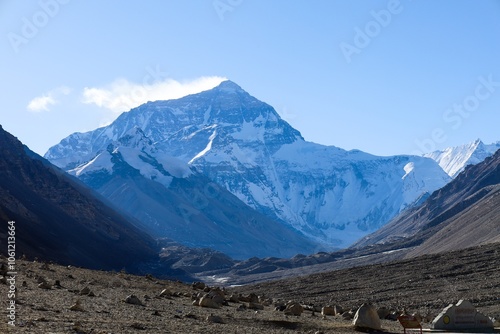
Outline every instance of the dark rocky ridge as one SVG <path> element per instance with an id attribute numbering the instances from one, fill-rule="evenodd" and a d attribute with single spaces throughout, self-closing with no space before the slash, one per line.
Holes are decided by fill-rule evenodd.
<path id="1" fill-rule="evenodd" d="M 136 227 L 126 218 L 96 198 L 96 194 L 79 182 L 32 152 L 14 137 L 0 127 L 0 218 L 3 222 L 0 226 L 1 253 L 6 252 L 7 221 L 15 220 L 16 236 L 16 254 L 20 256 L 24 254 L 31 258 L 37 257 L 49 261 L 102 269 L 119 269 L 126 267 L 132 270 L 138 264 L 145 261 L 151 261 L 157 259 L 157 247 L 155 241 Z"/>

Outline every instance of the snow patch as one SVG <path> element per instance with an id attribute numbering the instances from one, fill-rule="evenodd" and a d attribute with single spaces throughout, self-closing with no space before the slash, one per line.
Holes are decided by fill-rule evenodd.
<path id="1" fill-rule="evenodd" d="M 214 130 L 212 134 L 209 138 L 209 142 L 206 147 L 188 162 L 188 165 L 191 165 L 193 162 L 202 157 L 211 150 L 213 142 L 216 136 L 217 130 Z"/>

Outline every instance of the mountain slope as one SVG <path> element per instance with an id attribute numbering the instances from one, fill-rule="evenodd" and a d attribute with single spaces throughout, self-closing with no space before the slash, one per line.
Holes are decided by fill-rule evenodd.
<path id="1" fill-rule="evenodd" d="M 122 114 L 111 125 L 85 133 L 75 133 L 64 139 L 46 153 L 45 157 L 65 170 L 72 170 L 92 160 L 110 144 L 119 140 L 135 127 L 140 128 L 153 144 L 156 158 L 174 157 L 187 164 L 219 185 L 225 188 L 251 207 L 275 220 L 283 221 L 325 247 L 344 247 L 363 236 L 377 229 L 414 201 L 446 184 L 450 179 L 432 159 L 412 156 L 379 157 L 358 151 L 347 151 L 331 146 L 325 146 L 305 141 L 297 130 L 281 119 L 271 106 L 254 98 L 233 82 L 225 81 L 214 89 L 175 100 L 150 102 Z"/>
<path id="2" fill-rule="evenodd" d="M 354 246 L 359 247 L 376 244 L 394 243 L 400 246 L 419 246 L 407 256 L 439 252 L 465 248 L 482 244 L 500 241 L 500 149 L 492 157 L 486 158 L 484 162 L 466 167 L 455 179 L 444 187 L 433 193 L 422 205 L 408 210 L 402 213 L 381 229 L 357 242 Z"/>
<path id="3" fill-rule="evenodd" d="M 423 155 L 436 161 L 450 177 L 455 177 L 468 165 L 480 163 L 486 158 L 494 154 L 500 147 L 500 142 L 488 145 L 485 144 L 479 139 L 471 143 L 454 147 L 450 147 L 442 151 L 437 151 L 425 154 Z"/>
<path id="4" fill-rule="evenodd" d="M 69 171 L 111 201 L 122 210 L 138 219 L 141 223 L 141 228 L 157 238 L 168 237 L 190 247 L 212 248 L 238 259 L 256 256 L 264 257 L 269 256 L 291 257 L 298 252 L 312 252 L 315 246 L 298 232 L 252 209 L 226 190 L 177 159 L 163 155 L 159 155 L 151 140 L 138 128 L 133 128 L 117 141 L 111 144 L 89 162 Z"/>
<path id="5" fill-rule="evenodd" d="M 145 261 L 153 261 L 158 258 L 155 242 L 143 232 L 140 231 L 125 218 L 96 198 L 91 191 L 26 148 L 14 137 L 0 127 L 0 215 L 2 222 L 0 232 L 2 244 L 7 240 L 7 221 L 15 220 L 16 236 L 16 251 L 18 256 L 25 254 L 30 257 L 37 257 L 62 263 L 101 269 L 121 269 L 126 267 L 132 270 Z M 6 246 L 1 249 L 7 250 Z"/>

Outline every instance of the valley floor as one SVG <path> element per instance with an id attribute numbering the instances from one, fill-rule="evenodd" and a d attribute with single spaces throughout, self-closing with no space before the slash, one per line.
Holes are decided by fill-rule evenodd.
<path id="1" fill-rule="evenodd" d="M 111 333 L 117 334 L 138 333 L 276 333 L 355 333 L 352 322 L 339 316 L 323 316 L 318 312 L 304 311 L 301 316 L 287 316 L 270 305 L 261 310 L 239 309 L 242 303 L 231 303 L 218 309 L 204 308 L 192 305 L 192 295 L 201 291 L 179 282 L 164 281 L 151 277 L 92 270 L 17 260 L 17 278 L 16 327 L 7 326 L 7 310 L 2 306 L 0 326 L 0 333 L 63 333 L 98 334 Z M 493 244 L 457 252 L 426 256 L 415 259 L 336 271 L 282 281 L 228 289 L 225 295 L 254 293 L 285 301 L 292 300 L 305 304 L 320 306 L 331 304 L 341 305 L 345 309 L 358 307 L 368 300 L 378 307 L 384 306 L 399 311 L 418 312 L 424 316 L 434 316 L 444 307 L 463 298 L 469 299 L 480 311 L 491 317 L 500 318 L 500 244 Z M 402 327 L 395 321 L 383 320 L 382 325 L 386 332 L 403 333 Z M 143 305 L 135 305 L 123 301 L 130 295 L 136 295 Z M 0 283 L 0 294 L 6 301 L 8 285 Z M 69 310 L 79 301 L 82 310 Z M 166 296 L 158 297 L 163 289 L 169 290 Z M 215 320 L 206 320 L 209 315 L 220 316 Z M 39 286 L 45 280 L 47 290 Z"/>

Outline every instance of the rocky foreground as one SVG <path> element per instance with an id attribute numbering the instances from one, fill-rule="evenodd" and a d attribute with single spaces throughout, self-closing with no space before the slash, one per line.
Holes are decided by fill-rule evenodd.
<path id="1" fill-rule="evenodd" d="M 500 244 L 492 244 L 458 252 L 423 257 L 411 260 L 356 268 L 263 284 L 233 288 L 209 287 L 201 283 L 191 284 L 161 280 L 151 276 L 136 276 L 121 272 L 104 272 L 17 259 L 15 327 L 7 326 L 8 311 L 3 306 L 0 333 L 78 333 L 82 334 L 111 333 L 252 333 L 356 333 L 353 321 L 354 311 L 364 303 L 371 302 L 377 309 L 382 318 L 382 327 L 385 332 L 402 333 L 403 329 L 394 318 L 402 312 L 421 315 L 424 329 L 443 307 L 462 298 L 469 299 L 483 314 L 500 319 Z M 6 301 L 10 284 L 2 279 L 1 294 Z"/>

